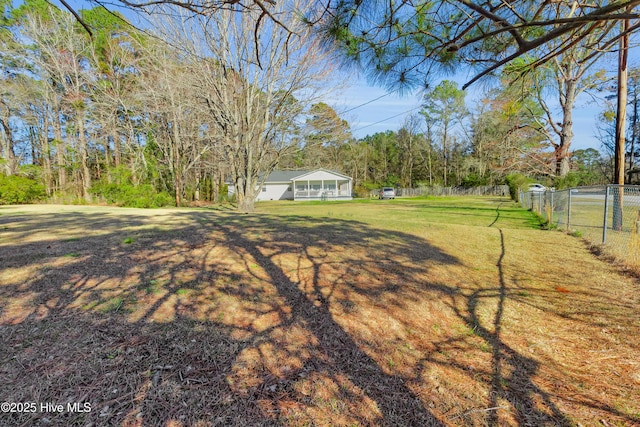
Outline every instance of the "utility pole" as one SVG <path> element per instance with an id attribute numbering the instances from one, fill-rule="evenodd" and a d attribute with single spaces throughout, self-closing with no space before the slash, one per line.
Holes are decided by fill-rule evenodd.
<path id="1" fill-rule="evenodd" d="M 628 65 L 629 31 L 630 23 L 629 19 L 622 20 L 622 32 L 620 40 L 618 75 L 617 102 L 616 129 L 614 184 L 618 184 L 617 190 L 614 194 L 613 230 L 622 230 L 623 208 L 623 202 L 625 178 L 625 135 L 626 119 L 628 71 Z"/>

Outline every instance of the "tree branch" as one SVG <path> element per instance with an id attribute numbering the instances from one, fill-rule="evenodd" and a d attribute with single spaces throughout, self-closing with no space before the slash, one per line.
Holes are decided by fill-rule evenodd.
<path id="1" fill-rule="evenodd" d="M 60 0 L 61 4 L 70 12 L 71 12 L 75 19 L 80 23 L 90 36 L 91 37 L 93 37 L 93 34 L 90 28 L 79 15 L 65 0 Z M 51 4 L 50 1 L 47 0 L 47 3 Z"/>
<path id="2" fill-rule="evenodd" d="M 503 18 L 488 11 L 471 1 L 467 0 L 459 0 L 461 3 L 479 14 L 484 17 L 496 23 L 500 27 L 504 27 L 515 39 L 517 44 L 522 48 L 527 43 L 516 30 L 516 27 L 512 25 L 507 21 Z"/>

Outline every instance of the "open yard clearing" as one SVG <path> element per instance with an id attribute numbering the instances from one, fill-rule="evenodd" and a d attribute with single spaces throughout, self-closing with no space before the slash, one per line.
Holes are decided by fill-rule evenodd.
<path id="1" fill-rule="evenodd" d="M 247 215 L 212 209 L 144 210 L 81 206 L 0 206 L 0 401 L 36 404 L 35 410 L 0 414 L 0 425 L 242 426 L 259 425 L 310 426 L 442 426 L 495 425 L 550 426 L 640 426 L 640 288 L 636 278 L 626 276 L 591 253 L 583 241 L 558 232 L 540 230 L 531 214 L 502 198 L 439 198 L 329 203 L 274 202 L 258 204 L 258 213 Z M 39 406 L 46 402 L 64 406 L 58 413 Z"/>

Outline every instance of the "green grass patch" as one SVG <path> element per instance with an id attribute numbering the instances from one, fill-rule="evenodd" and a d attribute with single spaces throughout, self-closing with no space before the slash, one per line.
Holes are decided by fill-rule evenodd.
<path id="1" fill-rule="evenodd" d="M 105 314 L 110 313 L 115 313 L 119 311 L 123 308 L 125 302 L 124 298 L 120 297 L 116 297 L 108 300 L 99 306 L 98 311 Z"/>
<path id="2" fill-rule="evenodd" d="M 136 289 L 137 289 L 144 292 L 148 294 L 152 294 L 155 287 L 154 285 L 147 283 L 137 284 Z"/>
<path id="3" fill-rule="evenodd" d="M 163 287 L 161 283 L 157 280 L 153 279 L 149 281 L 144 283 L 139 284 L 136 288 L 148 294 L 152 294 L 155 295 L 160 293 L 163 291 Z"/>
<path id="4" fill-rule="evenodd" d="M 82 306 L 82 310 L 86 311 L 90 311 L 97 307 L 99 304 L 99 302 L 97 301 L 92 301 Z"/>
<path id="5" fill-rule="evenodd" d="M 531 293 L 530 293 L 526 291 L 517 291 L 515 294 L 516 296 L 526 298 L 531 296 Z"/>
<path id="6" fill-rule="evenodd" d="M 63 256 L 63 257 L 68 258 L 76 258 L 81 256 L 81 254 L 80 253 L 72 252 L 73 253 L 68 253 L 64 255 Z"/>
<path id="7" fill-rule="evenodd" d="M 431 197 L 429 198 L 401 198 L 390 201 L 386 200 L 365 199 L 361 200 L 328 202 L 303 202 L 283 201 L 261 202 L 256 205 L 259 212 L 275 214 L 282 216 L 292 215 L 310 217 L 354 220 L 375 225 L 380 224 L 399 231 L 411 231 L 428 225 L 446 224 L 517 229 L 541 229 L 541 222 L 534 214 L 505 197 Z"/>

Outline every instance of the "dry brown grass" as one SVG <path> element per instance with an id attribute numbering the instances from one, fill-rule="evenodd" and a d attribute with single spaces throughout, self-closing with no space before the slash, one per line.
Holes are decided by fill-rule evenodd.
<path id="1" fill-rule="evenodd" d="M 137 426 L 272 425 L 310 426 L 341 425 L 437 426 L 462 425 L 640 425 L 640 294 L 637 282 L 591 254 L 581 241 L 558 232 L 536 230 L 507 217 L 515 211 L 504 200 L 460 212 L 459 220 L 428 222 L 430 202 L 331 205 L 331 215 L 321 214 L 321 207 L 298 208 L 295 215 L 266 213 L 248 215 L 202 210 L 152 210 L 54 206 L 0 207 L 0 400 L 14 402 L 90 402 L 91 413 L 0 413 L 0 425 L 114 425 Z M 470 218 L 486 215 L 485 226 Z M 422 214 L 420 225 L 406 225 Z"/>

